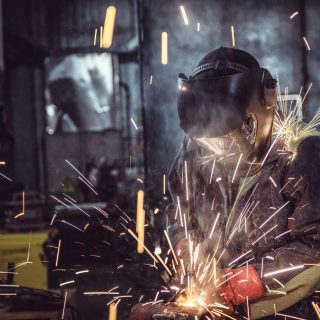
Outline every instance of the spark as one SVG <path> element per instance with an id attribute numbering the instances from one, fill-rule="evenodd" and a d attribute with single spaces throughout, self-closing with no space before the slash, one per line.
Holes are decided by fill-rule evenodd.
<path id="1" fill-rule="evenodd" d="M 137 247 L 137 252 L 141 254 L 145 251 L 143 247 L 140 243 L 144 244 L 144 240 L 145 234 L 144 229 L 145 219 L 144 200 L 144 192 L 143 190 L 139 190 L 137 194 L 137 202 L 136 221 L 136 233 L 137 231 L 139 241 Z"/>
<path id="2" fill-rule="evenodd" d="M 14 219 L 17 219 L 25 214 L 25 193 L 23 190 L 22 195 L 22 209 L 21 213 L 20 213 L 15 216 L 14 215 Z"/>
<path id="3" fill-rule="evenodd" d="M 231 30 L 232 42 L 232 46 L 235 47 L 235 31 L 234 33 L 235 29 L 234 31 L 234 27 L 235 26 L 231 25 Z"/>
<path id="4" fill-rule="evenodd" d="M 13 296 L 17 295 L 17 293 L 0 293 L 0 296 Z"/>
<path id="5" fill-rule="evenodd" d="M 55 265 L 56 268 L 58 265 L 60 252 L 61 242 L 61 240 L 59 239 L 57 251 Z"/>
<path id="6" fill-rule="evenodd" d="M 138 128 L 134 120 L 133 119 L 132 117 L 131 120 L 131 121 L 134 126 L 137 131 L 138 129 Z"/>
<path id="7" fill-rule="evenodd" d="M 128 229 L 128 233 L 138 242 L 143 246 L 146 251 L 156 263 L 157 261 L 157 259 L 155 257 L 146 246 L 142 243 L 140 241 L 137 236 L 133 233 L 131 229 Z"/>
<path id="8" fill-rule="evenodd" d="M 185 172 L 185 176 L 186 192 L 186 199 L 187 201 L 189 200 L 189 196 L 188 181 L 188 175 L 187 166 L 187 162 L 185 159 L 184 164 Z"/>
<path id="9" fill-rule="evenodd" d="M 78 177 L 79 179 L 80 180 L 92 191 L 97 195 L 99 194 L 84 180 L 81 176 Z"/>
<path id="10" fill-rule="evenodd" d="M 74 225 L 69 222 L 64 220 L 60 220 L 61 223 L 64 223 L 74 228 L 79 231 L 84 232 L 83 230 Z"/>
<path id="11" fill-rule="evenodd" d="M 100 26 L 100 48 L 104 47 L 103 46 L 103 26 Z"/>
<path id="12" fill-rule="evenodd" d="M 179 263 L 178 264 L 178 260 L 177 258 L 171 242 L 168 234 L 166 230 L 164 230 L 164 233 L 167 240 L 173 256 L 177 266 Z"/>
<path id="13" fill-rule="evenodd" d="M 311 49 L 307 40 L 306 37 L 303 37 L 303 39 L 308 50 L 311 51 Z"/>
<path id="14" fill-rule="evenodd" d="M 312 302 L 312 305 L 317 314 L 318 318 L 319 320 L 320 318 L 320 310 L 319 305 L 314 302 Z"/>
<path id="15" fill-rule="evenodd" d="M 152 85 L 153 79 L 153 75 L 151 75 L 150 78 L 149 84 Z"/>
<path id="16" fill-rule="evenodd" d="M 189 24 L 187 16 L 185 11 L 184 6 L 180 6 L 180 8 L 183 18 L 185 24 L 188 25 Z"/>
<path id="17" fill-rule="evenodd" d="M 84 295 L 117 295 L 120 293 L 118 292 L 102 291 L 91 291 L 89 292 L 83 292 Z"/>
<path id="18" fill-rule="evenodd" d="M 300 13 L 297 11 L 293 13 L 290 17 L 290 19 L 292 19 Z"/>
<path id="19" fill-rule="evenodd" d="M 209 239 L 211 239 L 215 228 L 218 220 L 220 216 L 220 212 L 219 212 L 215 220 L 211 231 L 209 237 Z"/>
<path id="20" fill-rule="evenodd" d="M 278 279 L 274 278 L 271 278 L 276 282 L 283 288 L 285 288 L 285 287 Z"/>
<path id="21" fill-rule="evenodd" d="M 212 182 L 212 179 L 215 166 L 216 160 L 214 157 L 211 173 L 210 175 L 210 179 L 209 184 L 213 183 Z"/>
<path id="22" fill-rule="evenodd" d="M 197 22 L 197 31 L 200 32 L 200 22 Z"/>
<path id="23" fill-rule="evenodd" d="M 7 163 L 4 161 L 0 161 L 0 165 L 5 165 Z"/>
<path id="24" fill-rule="evenodd" d="M 61 287 L 75 282 L 75 280 L 71 280 L 60 284 L 59 286 Z"/>
<path id="25" fill-rule="evenodd" d="M 20 217 L 24 215 L 24 212 L 22 212 L 14 216 L 14 219 L 18 219 Z"/>
<path id="26" fill-rule="evenodd" d="M 155 254 L 158 259 L 158 260 L 163 266 L 169 274 L 170 275 L 172 275 L 172 273 L 163 260 L 160 255 L 156 254 Z"/>
<path id="27" fill-rule="evenodd" d="M 58 202 L 68 208 L 70 208 L 68 205 L 61 200 L 56 197 L 52 195 L 49 196 L 51 197 Z"/>
<path id="28" fill-rule="evenodd" d="M 288 230 L 275 237 L 275 239 L 277 239 L 286 234 L 292 231 L 291 229 L 289 230 Z"/>
<path id="29" fill-rule="evenodd" d="M 88 222 L 84 227 L 83 229 L 84 231 L 88 228 L 90 224 Z"/>
<path id="30" fill-rule="evenodd" d="M 12 182 L 12 179 L 11 179 L 5 175 L 1 173 L 0 172 L 0 176 L 1 176 L 11 182 Z"/>
<path id="31" fill-rule="evenodd" d="M 186 217 L 185 212 L 183 215 L 184 220 L 184 224 L 185 234 L 186 240 L 188 237 L 188 232 L 187 228 Z"/>
<path id="32" fill-rule="evenodd" d="M 94 37 L 94 41 L 93 42 L 94 46 L 96 46 L 97 34 L 97 28 L 95 28 Z"/>
<path id="33" fill-rule="evenodd" d="M 102 39 L 102 47 L 105 48 L 110 48 L 112 45 L 114 30 L 115 19 L 116 13 L 116 7 L 114 6 L 109 6 L 106 11 L 106 14 L 104 24 Z"/>
<path id="34" fill-rule="evenodd" d="M 261 226 L 259 226 L 259 230 L 260 229 L 270 220 L 279 212 L 287 205 L 289 204 L 289 201 L 288 201 L 283 205 L 274 213 L 267 219 L 263 222 Z"/>
<path id="35" fill-rule="evenodd" d="M 277 224 L 275 225 L 262 235 L 251 244 L 253 245 L 263 238 L 264 237 L 279 225 Z"/>
<path id="36" fill-rule="evenodd" d="M 74 274 L 78 274 L 76 275 L 80 274 L 89 273 L 89 269 L 84 270 L 78 271 Z"/>
<path id="37" fill-rule="evenodd" d="M 168 36 L 167 32 L 162 32 L 161 37 L 161 62 L 164 66 L 165 65 L 168 63 Z"/>
<path id="38" fill-rule="evenodd" d="M 275 182 L 272 178 L 271 175 L 269 178 L 273 185 L 277 188 L 277 184 Z"/>
<path id="39" fill-rule="evenodd" d="M 164 173 L 163 178 L 163 193 L 165 196 L 166 192 L 166 176 Z"/>
<path id="40" fill-rule="evenodd" d="M 154 254 L 157 255 L 161 255 L 162 251 L 160 246 L 156 246 L 158 247 L 155 247 Z"/>
<path id="41" fill-rule="evenodd" d="M 186 272 L 183 259 L 180 259 L 180 261 L 183 273 L 184 277 L 186 274 Z"/>
<path id="42" fill-rule="evenodd" d="M 242 157 L 242 152 L 240 155 L 235 169 L 231 183 L 232 182 L 233 184 L 236 174 L 237 171 Z"/>
<path id="43" fill-rule="evenodd" d="M 250 250 L 238 257 L 229 263 L 228 266 L 230 266 L 239 260 L 243 257 L 252 252 L 252 249 L 250 249 Z"/>
<path id="44" fill-rule="evenodd" d="M 75 167 L 71 162 L 66 159 L 65 158 L 65 162 L 71 166 L 86 182 L 93 187 L 92 183 Z"/>
<path id="45" fill-rule="evenodd" d="M 272 276 L 276 274 L 282 273 L 298 269 L 300 269 L 304 268 L 304 265 L 297 265 L 299 266 L 295 266 L 282 269 L 271 272 L 264 274 L 264 278 Z"/>

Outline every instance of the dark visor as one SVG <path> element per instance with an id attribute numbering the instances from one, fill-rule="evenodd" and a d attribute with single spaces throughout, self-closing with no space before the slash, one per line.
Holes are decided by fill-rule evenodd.
<path id="1" fill-rule="evenodd" d="M 262 89 L 263 76 L 265 72 L 269 73 L 266 69 L 260 68 L 255 68 L 244 72 L 220 78 L 200 79 L 185 79 L 179 76 L 178 81 L 178 93 L 177 104 L 181 128 L 191 137 L 215 137 L 224 135 L 242 126 L 242 122 L 249 107 L 257 97 L 260 98 L 263 93 L 258 91 Z"/>

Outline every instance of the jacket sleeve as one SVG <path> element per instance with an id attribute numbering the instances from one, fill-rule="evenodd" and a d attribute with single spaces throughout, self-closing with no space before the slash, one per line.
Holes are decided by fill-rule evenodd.
<path id="1" fill-rule="evenodd" d="M 288 169 L 286 174 L 283 192 L 293 208 L 292 213 L 288 218 L 288 233 L 281 245 L 274 250 L 270 252 L 265 253 L 260 261 L 249 266 L 246 271 L 240 272 L 243 268 L 238 268 L 231 270 L 237 276 L 232 278 L 223 290 L 226 300 L 230 301 L 236 304 L 244 303 L 247 296 L 251 301 L 261 299 L 265 293 L 272 294 L 273 290 L 278 290 L 285 286 L 289 281 L 306 270 L 316 265 L 320 268 L 320 164 L 320 137 L 310 137 L 302 141 L 288 166 Z M 248 272 L 249 274 L 249 279 L 256 279 L 253 281 L 248 281 Z M 292 304 L 297 303 L 292 300 Z"/>

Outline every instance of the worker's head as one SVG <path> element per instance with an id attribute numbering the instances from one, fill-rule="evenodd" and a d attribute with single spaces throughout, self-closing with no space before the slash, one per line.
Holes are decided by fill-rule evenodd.
<path id="1" fill-rule="evenodd" d="M 178 85 L 178 110 L 181 127 L 190 138 L 222 157 L 230 156 L 234 158 L 240 153 L 250 161 L 257 161 L 270 142 L 274 111 L 276 104 L 276 81 L 267 70 L 261 67 L 255 58 L 248 53 L 239 49 L 222 47 L 212 51 L 201 60 L 191 76 L 187 77 L 183 74 L 179 74 Z"/>

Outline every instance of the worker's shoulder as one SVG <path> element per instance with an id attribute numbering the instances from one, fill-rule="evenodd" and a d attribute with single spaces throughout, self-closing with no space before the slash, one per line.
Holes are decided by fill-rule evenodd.
<path id="1" fill-rule="evenodd" d="M 320 158 L 320 131 L 316 130 L 315 129 L 314 135 L 310 135 L 303 138 L 298 143 L 296 151 L 297 155 L 303 156 L 308 158 L 310 157 L 314 158 L 316 156 Z"/>

